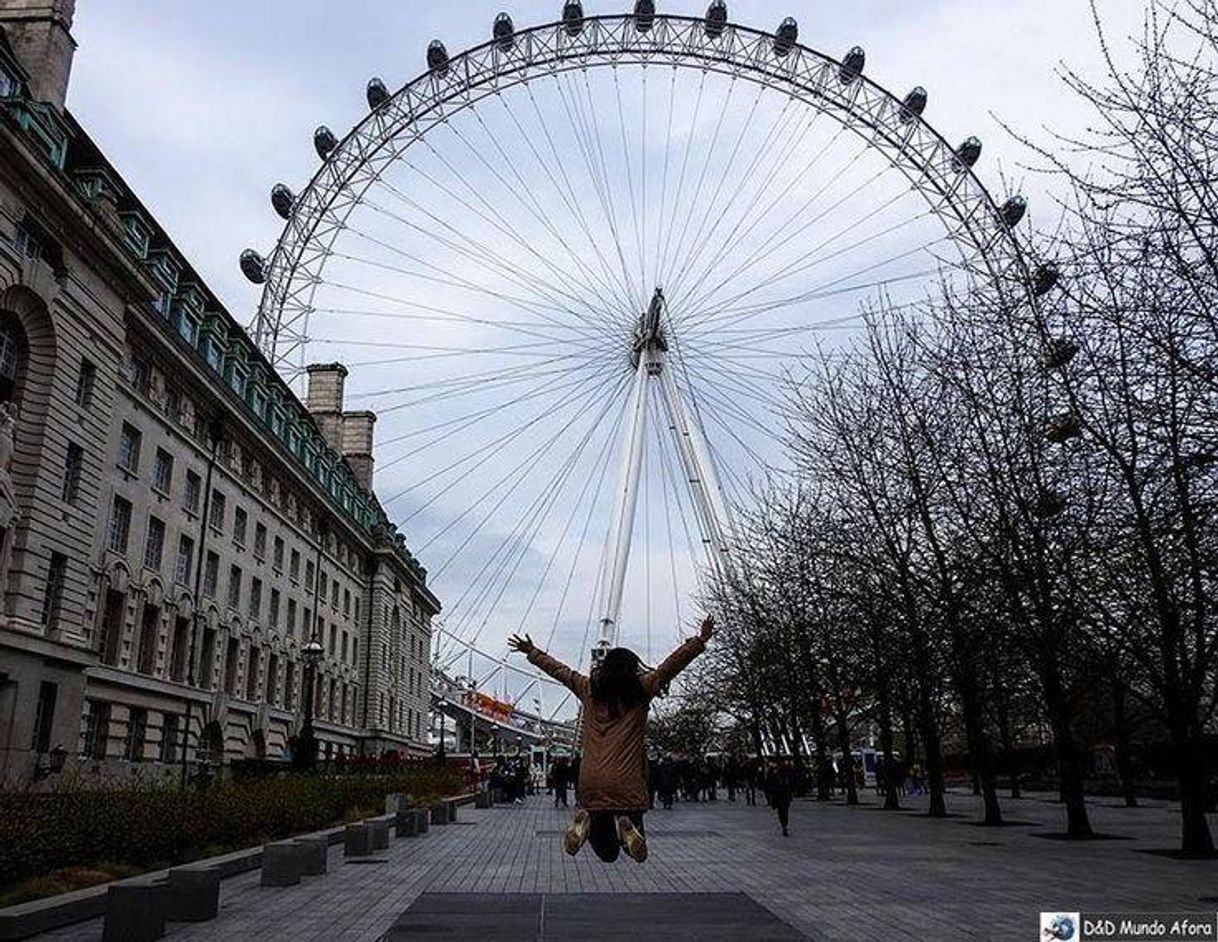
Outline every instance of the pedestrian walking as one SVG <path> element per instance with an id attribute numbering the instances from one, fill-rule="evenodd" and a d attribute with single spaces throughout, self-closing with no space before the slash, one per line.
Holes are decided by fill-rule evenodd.
<path id="1" fill-rule="evenodd" d="M 779 765 L 771 770 L 767 778 L 768 792 L 771 806 L 776 810 L 784 838 L 789 836 L 789 814 L 795 787 L 795 771 L 789 761 L 783 760 Z"/>

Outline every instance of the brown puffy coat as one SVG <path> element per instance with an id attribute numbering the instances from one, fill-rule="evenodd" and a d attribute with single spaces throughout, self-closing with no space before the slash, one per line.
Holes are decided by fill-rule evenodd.
<path id="1" fill-rule="evenodd" d="M 583 710 L 582 758 L 578 786 L 579 805 L 590 811 L 643 811 L 649 806 L 646 782 L 645 725 L 651 699 L 698 655 L 705 650 L 705 642 L 696 637 L 687 640 L 657 667 L 640 676 L 646 700 L 621 714 L 615 719 L 610 717 L 608 707 L 591 699 L 589 678 L 536 648 L 528 655 L 529 661 L 567 687 L 580 700 Z"/>

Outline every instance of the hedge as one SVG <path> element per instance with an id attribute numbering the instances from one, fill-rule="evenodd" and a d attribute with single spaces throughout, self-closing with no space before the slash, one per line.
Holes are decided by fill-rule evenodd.
<path id="1" fill-rule="evenodd" d="M 417 766 L 385 774 L 291 775 L 215 782 L 204 787 L 183 789 L 162 783 L 139 782 L 104 788 L 91 788 L 69 781 L 53 792 L 0 792 L 0 888 L 65 867 L 85 866 L 103 861 L 149 870 L 174 865 L 214 853 L 242 848 L 332 826 L 355 814 L 380 814 L 386 794 L 401 792 L 420 802 L 456 791 L 460 779 L 452 770 Z"/>

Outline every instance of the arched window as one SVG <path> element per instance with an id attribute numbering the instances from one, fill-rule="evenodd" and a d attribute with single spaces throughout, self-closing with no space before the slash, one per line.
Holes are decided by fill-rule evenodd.
<path id="1" fill-rule="evenodd" d="M 27 353 L 27 344 L 24 330 L 17 318 L 7 312 L 1 312 L 0 317 L 0 402 L 17 401 L 19 397 L 19 386 L 24 370 Z"/>

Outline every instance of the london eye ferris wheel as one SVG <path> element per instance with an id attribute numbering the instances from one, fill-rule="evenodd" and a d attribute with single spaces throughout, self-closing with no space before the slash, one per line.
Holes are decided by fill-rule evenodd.
<path id="1" fill-rule="evenodd" d="M 867 311 L 917 304 L 944 281 L 983 282 L 1018 305 L 1034 303 L 1035 290 L 1012 232 L 1024 213 L 1022 198 L 993 199 L 975 174 L 981 142 L 944 140 L 927 122 L 928 94 L 920 87 L 895 95 L 868 79 L 863 48 L 833 58 L 801 44 L 797 23 L 788 17 L 771 33 L 732 23 L 724 0 L 716 0 L 699 16 L 670 15 L 644 0 L 622 15 L 587 16 L 578 0 L 568 0 L 556 22 L 524 30 L 500 13 L 485 43 L 453 56 L 438 39 L 428 47 L 422 73 L 393 92 L 379 77 L 367 82 L 367 114 L 344 136 L 316 129 L 317 173 L 299 190 L 277 185 L 271 202 L 286 224 L 273 252 L 242 254 L 242 269 L 262 290 L 253 333 L 270 361 L 290 378 L 308 362 L 338 359 L 353 367 L 347 400 L 378 412 L 377 489 L 388 515 L 400 524 L 446 607 L 434 647 L 440 669 L 500 676 L 508 696 L 536 687 L 543 713 L 561 709 L 561 697 L 526 672 L 504 673 L 502 638 L 524 631 L 574 662 L 620 641 L 653 663 L 694 620 L 700 584 L 734 564 L 733 517 L 749 503 L 753 483 L 784 468 L 785 387 L 808 357 L 834 356 Z"/>

